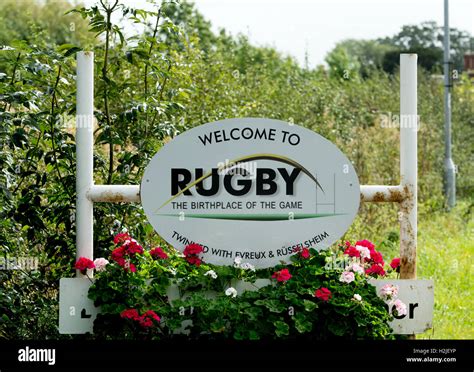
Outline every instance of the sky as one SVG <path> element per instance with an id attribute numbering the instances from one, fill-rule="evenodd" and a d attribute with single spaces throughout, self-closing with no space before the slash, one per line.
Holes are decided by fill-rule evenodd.
<path id="1" fill-rule="evenodd" d="M 441 26 L 444 22 L 444 0 L 195 0 L 196 7 L 211 23 L 215 31 L 224 28 L 233 35 L 241 33 L 247 36 L 253 44 L 273 47 L 282 53 L 292 55 L 303 65 L 307 54 L 309 68 L 324 63 L 325 56 L 339 41 L 350 38 L 361 39 L 371 39 L 393 35 L 400 31 L 402 25 L 411 24 L 419 24 L 424 21 L 434 20 Z M 474 33 L 474 0 L 450 0 L 450 26 L 456 28 Z M 126 0 L 128 5 L 147 7 L 146 0 Z M 89 6 L 95 0 L 85 0 Z"/>
<path id="2" fill-rule="evenodd" d="M 277 50 L 295 56 L 300 63 L 304 63 L 307 50 L 309 66 L 323 63 L 324 58 L 337 42 L 348 38 L 363 39 L 371 39 L 396 34 L 404 24 L 418 24 L 424 21 L 435 20 L 440 25 L 444 24 L 444 0 L 242 0 L 196 0 L 196 5 L 202 14 L 211 21 L 214 30 L 223 27 L 233 34 L 242 33 L 248 36 L 255 44 L 274 46 Z M 474 33 L 474 0 L 450 0 L 450 26 Z"/>

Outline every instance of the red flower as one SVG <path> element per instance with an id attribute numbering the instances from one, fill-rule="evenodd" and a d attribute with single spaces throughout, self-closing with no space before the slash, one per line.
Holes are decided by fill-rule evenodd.
<path id="1" fill-rule="evenodd" d="M 156 247 L 150 251 L 151 256 L 156 259 L 158 258 L 161 259 L 167 259 L 168 257 L 168 256 L 163 250 L 161 247 Z"/>
<path id="2" fill-rule="evenodd" d="M 395 258 L 391 261 L 390 266 L 391 268 L 395 270 L 399 270 L 400 264 L 400 258 Z"/>
<path id="3" fill-rule="evenodd" d="M 203 248 L 201 245 L 194 243 L 193 243 L 186 246 L 183 252 L 184 255 L 188 257 L 188 256 L 193 255 L 197 255 L 203 252 Z"/>
<path id="4" fill-rule="evenodd" d="M 200 257 L 198 257 L 199 254 L 203 252 L 203 250 L 204 250 L 202 246 L 196 243 L 193 243 L 186 246 L 183 252 L 186 258 L 186 261 L 191 264 L 198 266 L 202 263 L 202 261 Z"/>
<path id="5" fill-rule="evenodd" d="M 385 272 L 382 266 L 381 266 L 377 264 L 373 264 L 370 268 L 366 269 L 366 274 L 369 275 L 371 274 L 375 276 L 385 276 L 386 273 Z"/>
<path id="6" fill-rule="evenodd" d="M 357 246 L 357 245 L 365 247 L 369 249 L 369 250 L 373 250 L 375 247 L 375 245 L 371 242 L 367 240 L 360 240 L 362 241 L 357 241 L 355 245 Z"/>
<path id="7" fill-rule="evenodd" d="M 321 288 L 316 290 L 314 296 L 324 301 L 328 301 L 331 297 L 332 299 L 332 294 L 330 290 L 328 288 L 324 287 Z"/>
<path id="8" fill-rule="evenodd" d="M 139 254 L 143 254 L 144 250 L 143 249 L 136 241 L 132 240 L 131 241 L 127 243 L 123 246 L 125 250 L 126 253 L 131 256 L 137 253 Z"/>
<path id="9" fill-rule="evenodd" d="M 126 319 L 137 320 L 140 318 L 137 310 L 135 309 L 128 309 L 126 310 L 125 310 L 120 313 L 121 318 Z"/>
<path id="10" fill-rule="evenodd" d="M 147 327 L 152 327 L 154 323 L 152 322 L 154 321 L 158 322 L 160 321 L 160 317 L 152 310 L 148 310 L 138 319 L 137 320 L 139 321 L 140 325 L 146 328 Z"/>
<path id="11" fill-rule="evenodd" d="M 282 269 L 282 270 L 275 272 L 272 276 L 272 278 L 277 279 L 278 282 L 284 282 L 289 280 L 292 276 L 289 271 L 288 269 Z"/>
<path id="12" fill-rule="evenodd" d="M 371 255 L 370 257 L 374 264 L 380 264 L 382 267 L 384 264 L 383 257 L 381 253 L 377 251 L 373 250 L 371 251 Z"/>
<path id="13" fill-rule="evenodd" d="M 111 256 L 112 260 L 118 262 L 119 259 L 123 259 L 123 257 L 125 254 L 125 250 L 123 246 L 118 248 L 117 248 L 112 251 Z"/>
<path id="14" fill-rule="evenodd" d="M 130 261 L 125 261 L 123 265 L 119 265 L 121 266 L 126 270 L 124 271 L 129 271 L 133 273 L 137 270 L 135 265 L 134 264 L 129 262 Z"/>
<path id="15" fill-rule="evenodd" d="M 95 266 L 92 260 L 89 259 L 84 257 L 80 257 L 75 264 L 75 268 L 81 271 L 82 274 L 85 274 L 87 269 L 93 269 L 96 267 Z"/>
<path id="16" fill-rule="evenodd" d="M 344 254 L 349 255 L 351 257 L 360 257 L 360 252 L 353 246 L 351 246 L 349 245 L 344 252 Z"/>
<path id="17" fill-rule="evenodd" d="M 127 233 L 118 233 L 114 238 L 114 244 L 117 244 L 122 243 L 128 240 L 132 240 L 131 236 Z"/>
<path id="18" fill-rule="evenodd" d="M 190 257 L 186 257 L 186 261 L 190 264 L 194 265 L 198 267 L 201 265 L 202 261 L 199 257 L 195 256 L 188 256 Z"/>
<path id="19" fill-rule="evenodd" d="M 310 257 L 310 252 L 308 248 L 303 248 L 300 254 L 302 258 L 307 259 Z"/>

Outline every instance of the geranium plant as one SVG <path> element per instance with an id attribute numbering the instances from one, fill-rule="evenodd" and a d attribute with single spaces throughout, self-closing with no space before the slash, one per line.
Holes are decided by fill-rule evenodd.
<path id="1" fill-rule="evenodd" d="M 94 324 L 94 334 L 104 338 L 139 339 L 159 339 L 175 337 L 185 334 L 189 338 L 230 338 L 237 339 L 302 338 L 323 339 L 335 337 L 354 338 L 393 338 L 389 324 L 393 317 L 387 312 L 385 302 L 395 305 L 395 312 L 403 313 L 406 309 L 400 300 L 396 300 L 396 289 L 386 287 L 379 296 L 368 280 L 382 276 L 399 268 L 395 259 L 387 269 L 383 258 L 370 241 L 362 240 L 353 245 L 348 242 L 343 245 L 319 252 L 313 249 L 304 248 L 293 255 L 291 265 L 280 265 L 274 268 L 256 270 L 253 265 L 236 258 L 233 266 L 214 266 L 203 261 L 202 248 L 197 244 L 191 244 L 181 253 L 169 247 L 156 247 L 145 249 L 127 233 L 116 235 L 110 261 L 97 258 L 95 280 L 89 291 L 89 296 L 101 310 Z M 267 285 L 257 284 L 256 279 L 267 279 Z M 247 290 L 239 289 L 239 283 L 245 283 Z M 84 259 L 79 266 L 83 267 Z"/>

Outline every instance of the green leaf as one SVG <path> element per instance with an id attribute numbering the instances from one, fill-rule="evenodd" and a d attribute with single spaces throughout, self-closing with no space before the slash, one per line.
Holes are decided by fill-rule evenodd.
<path id="1" fill-rule="evenodd" d="M 313 325 L 311 321 L 307 319 L 305 315 L 301 313 L 297 313 L 293 318 L 295 323 L 295 327 L 299 333 L 304 333 L 309 332 L 313 329 L 312 328 Z"/>
<path id="2" fill-rule="evenodd" d="M 264 300 L 259 300 L 255 301 L 255 304 L 260 306 L 264 306 L 272 312 L 279 313 L 283 312 L 286 308 L 285 307 L 280 301 L 273 299 L 266 299 Z"/>
<path id="3" fill-rule="evenodd" d="M 276 321 L 273 323 L 275 327 L 275 334 L 279 337 L 285 336 L 289 335 L 289 325 L 286 323 L 282 321 Z"/>
<path id="4" fill-rule="evenodd" d="M 347 325 L 345 323 L 341 322 L 330 322 L 328 326 L 329 331 L 333 333 L 334 335 L 338 336 L 342 336 L 346 333 L 347 329 Z"/>
<path id="5" fill-rule="evenodd" d="M 305 300 L 307 299 L 303 300 L 303 304 L 306 311 L 310 312 L 315 310 L 318 306 L 317 304 L 309 300 Z"/>
<path id="6" fill-rule="evenodd" d="M 78 52 L 84 50 L 81 48 L 77 47 L 73 47 L 69 49 L 64 53 L 64 57 L 68 57 Z"/>

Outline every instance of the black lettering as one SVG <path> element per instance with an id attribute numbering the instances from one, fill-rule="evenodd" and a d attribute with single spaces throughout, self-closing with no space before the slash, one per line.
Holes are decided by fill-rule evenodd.
<path id="1" fill-rule="evenodd" d="M 409 318 L 412 319 L 414 318 L 414 312 L 415 308 L 417 308 L 419 304 L 417 303 L 414 304 L 410 303 L 409 306 Z"/>
<path id="2" fill-rule="evenodd" d="M 235 174 L 226 174 L 224 177 L 224 186 L 227 192 L 232 195 L 235 196 L 240 196 L 244 195 L 249 192 L 252 186 L 252 180 L 248 179 L 241 179 L 237 180 L 237 184 L 242 187 L 239 189 L 234 189 L 232 185 L 232 178 Z"/>
<path id="3" fill-rule="evenodd" d="M 213 168 L 211 172 L 212 172 L 211 179 L 211 184 L 210 188 L 206 189 L 204 187 L 204 181 L 202 181 L 196 184 L 196 190 L 199 195 L 206 196 L 211 196 L 216 195 L 219 189 L 219 175 L 218 170 L 217 168 Z M 203 169 L 201 168 L 196 168 L 195 171 L 195 176 L 197 180 L 203 176 Z"/>
<path id="4" fill-rule="evenodd" d="M 212 144 L 212 133 L 208 133 L 210 134 L 204 135 L 204 138 L 200 136 L 198 136 L 198 137 L 204 146 L 208 145 L 207 144 L 207 143 Z"/>
<path id="5" fill-rule="evenodd" d="M 191 181 L 192 175 L 190 171 L 186 169 L 182 168 L 172 168 L 171 171 L 171 195 L 176 195 L 182 190 L 186 188 L 187 184 Z M 192 193 L 188 190 L 184 191 L 184 195 L 192 195 Z M 180 176 L 184 177 L 180 181 Z"/>
<path id="6" fill-rule="evenodd" d="M 301 171 L 301 169 L 297 168 L 293 168 L 293 169 L 290 175 L 288 172 L 285 168 L 278 168 L 278 170 L 285 181 L 286 185 L 286 195 L 293 195 L 294 193 L 294 183 Z"/>
<path id="7" fill-rule="evenodd" d="M 239 129 L 240 128 L 233 128 L 230 133 L 231 138 L 234 140 L 239 140 L 240 138 L 239 136 L 235 137 L 234 136 L 234 131 L 237 131 L 238 133 Z"/>
<path id="8" fill-rule="evenodd" d="M 277 192 L 277 184 L 273 181 L 276 177 L 276 173 L 273 169 L 267 168 L 258 168 L 257 171 L 257 182 L 256 195 L 271 195 Z M 263 185 L 268 185 L 269 187 L 265 189 Z"/>

